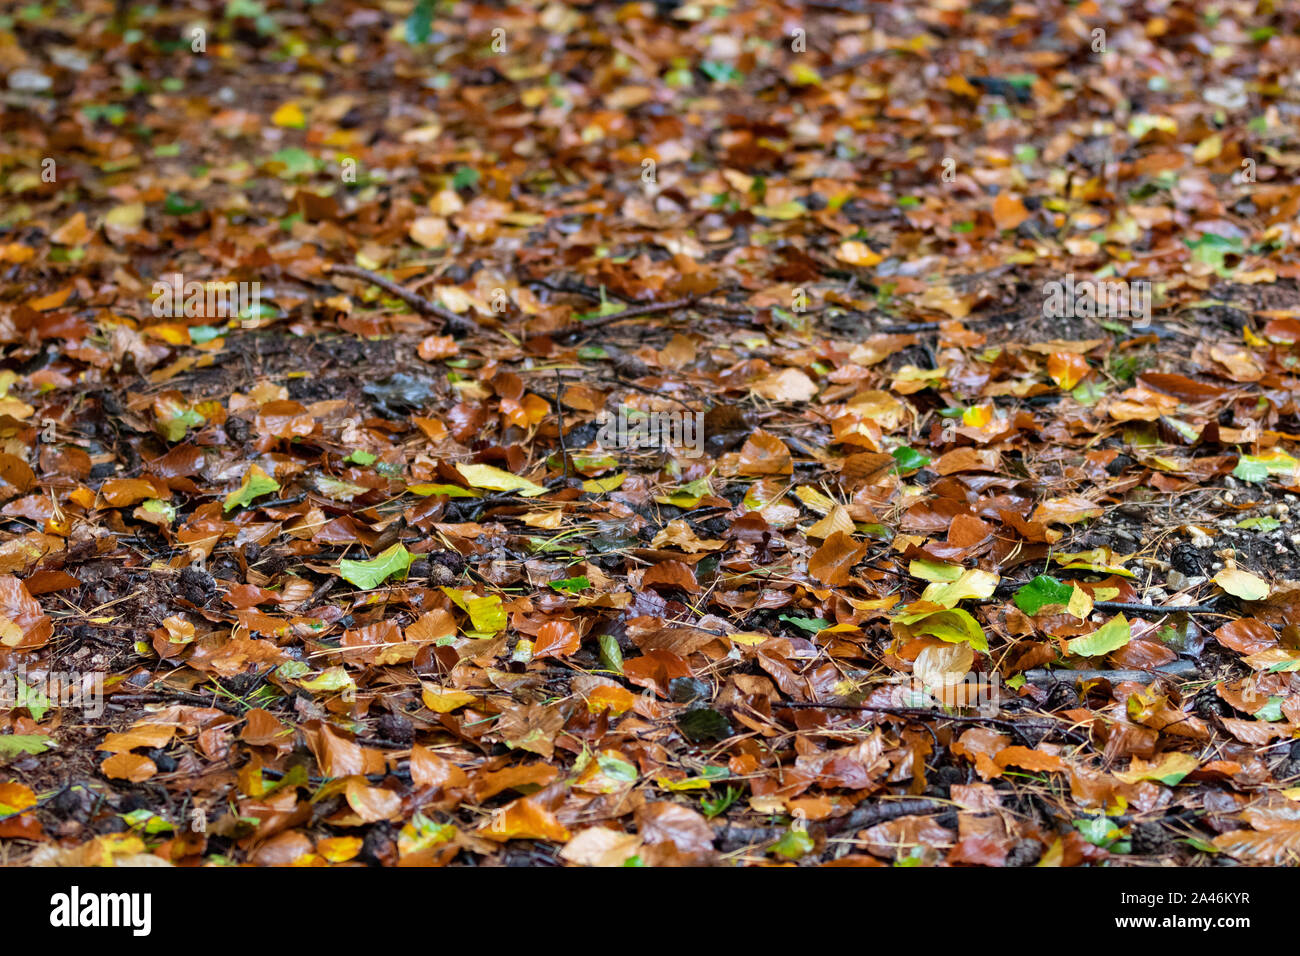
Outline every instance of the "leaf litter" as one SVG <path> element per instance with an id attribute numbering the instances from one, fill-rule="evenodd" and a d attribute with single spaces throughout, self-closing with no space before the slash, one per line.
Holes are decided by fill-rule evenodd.
<path id="1" fill-rule="evenodd" d="M 229 4 L 200 23 L 165 7 L 31 5 L 0 19 L 8 78 L 0 391 L 0 672 L 0 842 L 22 862 L 304 865 L 1045 865 L 1295 861 L 1300 768 L 1300 535 L 1296 531 L 1300 311 L 1294 250 L 1296 127 L 1280 85 L 1242 80 L 1294 60 L 1299 42 L 1280 9 L 1138 5 L 1116 24 L 1093 2 L 982 11 L 957 5 L 819 3 L 799 12 L 804 48 L 770 4 L 515 5 L 505 12 L 420 0 L 388 6 Z"/>

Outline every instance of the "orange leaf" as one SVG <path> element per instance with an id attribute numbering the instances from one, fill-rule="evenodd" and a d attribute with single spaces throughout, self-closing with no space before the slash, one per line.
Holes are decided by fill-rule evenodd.
<path id="1" fill-rule="evenodd" d="M 533 652 L 533 659 L 545 657 L 562 657 L 577 651 L 581 643 L 580 635 L 574 626 L 567 621 L 560 620 L 546 623 L 539 629 Z"/>
<path id="2" fill-rule="evenodd" d="M 526 797 L 517 800 L 494 813 L 488 825 L 478 831 L 483 837 L 500 842 L 512 839 L 533 839 L 559 841 L 568 841 L 570 834 L 566 827 L 548 810 L 531 798 Z"/>
<path id="3" fill-rule="evenodd" d="M 994 759 L 995 764 L 999 767 L 1015 766 L 1032 771 L 1058 771 L 1063 769 L 1063 764 L 1059 756 L 1049 754 L 1039 750 L 1017 745 L 1007 747 L 998 752 Z"/>
<path id="4" fill-rule="evenodd" d="M 1070 352 L 1059 351 L 1049 354 L 1047 365 L 1048 372 L 1053 381 L 1063 390 L 1073 389 L 1088 373 L 1090 369 L 1086 360 L 1083 356 Z"/>
<path id="5" fill-rule="evenodd" d="M 105 776 L 115 779 L 125 779 L 135 783 L 142 782 L 151 778 L 157 773 L 157 767 L 153 761 L 145 756 L 128 753 L 117 753 L 105 760 L 101 765 L 101 771 Z"/>
<path id="6" fill-rule="evenodd" d="M 996 197 L 993 203 L 992 215 L 996 226 L 999 230 L 1011 230 L 1016 228 L 1029 217 L 1029 213 L 1020 198 L 1012 194 L 1003 192 Z"/>

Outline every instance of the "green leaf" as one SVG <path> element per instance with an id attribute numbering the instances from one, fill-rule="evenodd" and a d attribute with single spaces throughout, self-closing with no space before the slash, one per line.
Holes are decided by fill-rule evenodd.
<path id="1" fill-rule="evenodd" d="M 611 634 L 602 634 L 598 639 L 600 651 L 600 661 L 602 668 L 619 674 L 623 674 L 623 656 L 616 637 Z"/>
<path id="2" fill-rule="evenodd" d="M 1266 704 L 1258 710 L 1253 715 L 1256 719 L 1271 722 L 1276 722 L 1285 719 L 1280 706 L 1285 698 L 1279 696 L 1271 696 Z"/>
<path id="3" fill-rule="evenodd" d="M 1227 272 L 1225 258 L 1229 254 L 1239 255 L 1244 253 L 1244 244 L 1240 239 L 1224 237 L 1207 232 L 1194 241 L 1183 239 L 1184 244 L 1192 251 L 1193 260 L 1211 265 L 1222 276 Z"/>
<path id="4" fill-rule="evenodd" d="M 1102 815 L 1076 820 L 1073 824 L 1087 842 L 1112 852 L 1123 854 L 1130 852 L 1131 847 L 1129 841 L 1121 841 L 1122 831 L 1113 821 Z"/>
<path id="5" fill-rule="evenodd" d="M 1279 449 L 1275 448 L 1262 455 L 1241 455 L 1233 472 L 1233 476 L 1250 483 L 1263 483 L 1271 476 L 1277 476 L 1289 483 L 1293 480 L 1297 469 L 1297 460 Z"/>
<path id="6" fill-rule="evenodd" d="M 1249 455 L 1242 455 L 1232 473 L 1234 477 L 1249 483 L 1262 483 L 1268 480 L 1268 470 L 1266 466 L 1254 459 Z"/>
<path id="7" fill-rule="evenodd" d="M 1076 386 L 1070 393 L 1080 405 L 1090 406 L 1096 404 L 1106 392 L 1106 384 L 1099 379 L 1089 379 Z"/>
<path id="8" fill-rule="evenodd" d="M 16 678 L 16 708 L 26 708 L 29 712 L 32 719 L 39 722 L 50 709 L 50 702 L 45 693 L 36 687 L 27 685 L 24 679 Z"/>
<path id="9" fill-rule="evenodd" d="M 782 614 L 779 619 L 814 634 L 830 626 L 829 622 L 820 618 L 799 617 Z"/>
<path id="10" fill-rule="evenodd" d="M 256 498 L 279 490 L 281 486 L 275 479 L 269 476 L 257 465 L 252 465 L 246 473 L 239 488 L 227 495 L 224 504 L 224 511 L 228 512 L 236 507 L 249 505 Z"/>
<path id="11" fill-rule="evenodd" d="M 1258 516 L 1246 519 L 1237 523 L 1238 528 L 1250 530 L 1257 530 L 1261 532 L 1266 532 L 1275 530 L 1281 526 L 1281 522 L 1275 518 L 1268 516 Z"/>
<path id="12" fill-rule="evenodd" d="M 790 829 L 774 844 L 770 847 L 768 852 L 793 860 L 799 859 L 814 849 L 814 839 L 804 830 Z"/>
<path id="13" fill-rule="evenodd" d="M 1131 639 L 1131 629 L 1128 621 L 1123 614 L 1118 614 L 1091 634 L 1070 640 L 1066 645 L 1070 654 L 1083 657 L 1095 657 L 1105 655 L 1127 645 Z"/>
<path id="14" fill-rule="evenodd" d="M 591 583 L 586 576 L 578 576 L 550 582 L 548 586 L 558 591 L 563 591 L 574 593 L 591 587 Z"/>
<path id="15" fill-rule="evenodd" d="M 1068 605 L 1072 592 L 1072 586 L 1048 575 L 1039 575 L 1027 584 L 1018 589 L 1013 598 L 1014 603 L 1024 613 L 1030 616 L 1036 615 L 1045 605 Z"/>
<path id="16" fill-rule="evenodd" d="M 499 595 L 493 594 L 481 597 L 463 589 L 445 587 L 441 589 L 460 608 L 470 616 L 473 630 L 465 633 L 472 638 L 480 638 L 489 637 L 505 628 L 507 623 L 507 615 Z"/>
<path id="17" fill-rule="evenodd" d="M 678 719 L 677 725 L 682 734 L 693 742 L 700 742 L 708 740 L 724 740 L 732 735 L 733 729 L 727 718 L 719 712 L 708 708 L 700 707 L 688 711 Z"/>
<path id="18" fill-rule="evenodd" d="M 372 559 L 365 561 L 342 559 L 339 566 L 339 574 L 351 584 L 364 590 L 373 589 L 389 577 L 396 575 L 404 579 L 414 556 L 399 542 Z"/>
<path id="19" fill-rule="evenodd" d="M 472 167 L 460 167 L 453 176 L 452 183 L 453 188 L 457 190 L 474 186 L 479 181 L 480 177 L 478 170 Z"/>
<path id="20" fill-rule="evenodd" d="M 181 195 L 173 192 L 168 194 L 164 203 L 164 210 L 168 215 L 179 216 L 187 215 L 195 212 L 202 208 L 202 203 L 198 201 L 188 201 Z"/>
<path id="21" fill-rule="evenodd" d="M 701 61 L 699 68 L 711 81 L 718 83 L 738 83 L 743 80 L 744 75 L 730 64 L 712 61 Z"/>
<path id="22" fill-rule="evenodd" d="M 190 328 L 190 332 L 191 342 L 196 345 L 203 344 L 221 337 L 225 333 L 222 329 L 212 326 L 194 326 Z"/>
<path id="23" fill-rule="evenodd" d="M 981 627 L 971 614 L 960 608 L 939 610 L 906 611 L 893 618 L 893 622 L 904 627 L 911 636 L 932 636 L 949 643 L 967 643 L 974 649 L 984 653 L 988 651 L 987 639 Z"/>
<path id="24" fill-rule="evenodd" d="M 728 785 L 725 792 L 717 797 L 702 796 L 700 800 L 701 807 L 706 818 L 712 819 L 722 814 L 734 804 L 743 792 L 743 788 Z"/>
<path id="25" fill-rule="evenodd" d="M 419 0 L 405 22 L 405 33 L 407 42 L 412 45 L 421 45 L 427 43 L 431 32 L 431 24 L 435 0 Z"/>
<path id="26" fill-rule="evenodd" d="M 925 467 L 931 460 L 930 456 L 903 445 L 892 452 L 900 472 L 909 472 Z"/>
<path id="27" fill-rule="evenodd" d="M 372 464 L 377 460 L 377 456 L 367 451 L 358 449 L 350 453 L 344 460 L 345 463 L 354 463 L 364 467 Z"/>
<path id="28" fill-rule="evenodd" d="M 298 147 L 289 147 L 278 151 L 269 158 L 269 164 L 281 168 L 271 170 L 282 179 L 294 179 L 315 174 L 319 167 L 320 161 L 310 153 Z"/>
<path id="29" fill-rule="evenodd" d="M 5 758 L 28 754 L 40 754 L 50 749 L 55 745 L 52 738 L 43 734 L 25 735 L 3 734 L 0 738 L 0 758 Z"/>
<path id="30" fill-rule="evenodd" d="M 637 768 L 629 762 L 611 754 L 605 753 L 596 756 L 597 763 L 604 776 L 612 780 L 628 783 L 635 783 L 638 778 Z"/>

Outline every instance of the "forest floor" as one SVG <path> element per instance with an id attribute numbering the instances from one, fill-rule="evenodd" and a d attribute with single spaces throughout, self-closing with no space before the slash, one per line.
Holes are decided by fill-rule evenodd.
<path id="1" fill-rule="evenodd" d="M 142 4 L 0 3 L 0 521 L 0 863 L 145 865 L 1204 865 L 1293 862 L 1300 853 L 1300 414 L 1300 264 L 1294 251 L 1300 202 L 1300 16 L 1274 3 L 931 2 L 473 3 L 428 0 Z"/>

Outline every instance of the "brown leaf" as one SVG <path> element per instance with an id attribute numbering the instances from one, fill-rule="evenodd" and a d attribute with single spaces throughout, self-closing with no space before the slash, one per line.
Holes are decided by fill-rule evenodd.
<path id="1" fill-rule="evenodd" d="M 0 645 L 10 648 L 24 650 L 36 649 L 45 645 L 53 635 L 53 622 L 44 612 L 41 605 L 31 595 L 21 580 L 11 575 L 1 575 L 0 580 Z"/>
<path id="2" fill-rule="evenodd" d="M 412 747 L 409 767 L 413 783 L 418 787 L 427 787 L 436 790 L 463 789 L 469 785 L 469 779 L 466 773 L 455 764 L 423 746 L 418 744 Z"/>
<path id="3" fill-rule="evenodd" d="M 746 441 L 740 452 L 739 465 L 741 474 L 757 476 L 766 475 L 789 475 L 793 473 L 793 464 L 789 450 L 779 437 L 760 429 L 755 431 Z"/>
<path id="4" fill-rule="evenodd" d="M 829 536 L 808 561 L 808 573 L 817 580 L 828 586 L 835 587 L 842 586 L 849 583 L 853 566 L 864 557 L 869 550 L 869 545 L 857 543 L 843 531 L 838 531 Z"/>

